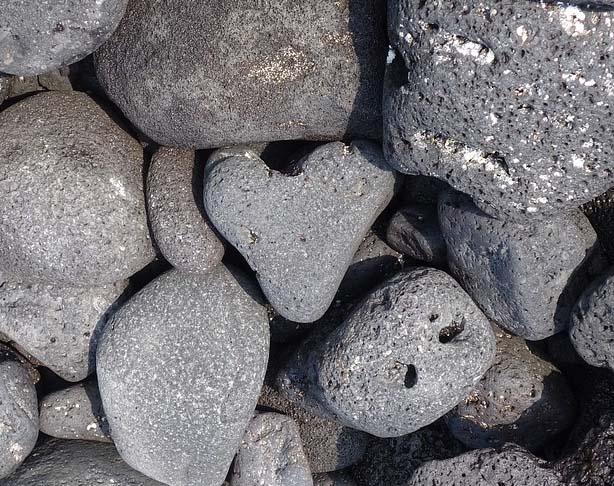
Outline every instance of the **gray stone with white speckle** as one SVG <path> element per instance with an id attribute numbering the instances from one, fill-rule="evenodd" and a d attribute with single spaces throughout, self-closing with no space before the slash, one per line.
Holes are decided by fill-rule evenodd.
<path id="1" fill-rule="evenodd" d="M 129 2 L 127 13 L 116 33 L 95 55 L 98 78 L 108 95 L 138 129 L 161 145 L 188 148 L 208 148 L 280 140 L 339 140 L 351 137 L 381 138 L 381 95 L 387 45 L 384 0 L 290 2 L 286 0 L 222 0 L 207 3 L 182 0 L 162 3 L 158 0 L 134 0 Z"/>
<path id="2" fill-rule="evenodd" d="M 256 415 L 249 424 L 234 461 L 233 471 L 230 486 L 253 486 L 257 485 L 276 486 L 313 486 L 311 472 L 302 445 L 298 427 L 292 418 L 281 414 L 269 412 Z"/>
<path id="3" fill-rule="evenodd" d="M 470 199 L 458 193 L 451 192 L 441 197 L 439 208 L 440 223 L 448 251 L 448 262 L 453 273 L 487 316 L 511 332 L 526 339 L 535 340 L 545 339 L 567 328 L 570 310 L 586 282 L 583 264 L 596 241 L 596 236 L 587 219 L 578 211 L 554 220 L 523 224 L 502 221 L 488 216 L 472 204 Z"/>
<path id="4" fill-rule="evenodd" d="M 329 306 L 363 238 L 376 218 L 392 198 L 396 175 L 385 163 L 380 147 L 368 141 L 357 141 L 348 146 L 340 142 L 329 143 L 316 149 L 298 163 L 296 175 L 286 175 L 269 169 L 255 153 L 241 149 L 223 149 L 213 154 L 206 167 L 204 195 L 205 208 L 213 223 L 223 236 L 241 252 L 257 275 L 259 283 L 271 304 L 283 317 L 298 322 L 312 322 L 321 317 Z"/>
<path id="5" fill-rule="evenodd" d="M 38 412 L 38 404 L 36 390 L 27 369 L 19 363 L 14 354 L 2 347 L 0 351 L 0 478 L 4 478 L 12 473 L 26 458 L 36 444 L 39 429 Z M 1 480 L 2 485 L 6 484 L 5 480 Z"/>
<path id="6" fill-rule="evenodd" d="M 42 398 L 40 402 L 40 430 L 47 435 L 58 438 L 87 440 L 103 442 L 111 442 L 110 435 L 97 384 L 95 380 L 89 380 L 52 393 Z"/>
<path id="7" fill-rule="evenodd" d="M 126 10 L 127 0 L 52 0 L 44 2 L 33 2 L 25 0 L 15 0 L 3 4 L 3 14 L 0 20 L 0 61 L 0 71 L 22 76 L 41 74 L 56 68 L 74 63 L 93 52 L 108 39 L 117 27 Z"/>
<path id="8" fill-rule="evenodd" d="M 210 226 L 202 207 L 202 192 L 197 192 L 194 179 L 195 173 L 195 151 L 162 147 L 154 155 L 149 170 L 147 180 L 147 200 L 150 225 L 156 244 L 166 259 L 176 268 L 185 272 L 206 273 L 221 261 L 224 254 L 224 247 Z"/>
<path id="9" fill-rule="evenodd" d="M 0 266 L 4 273 L 26 282 L 46 281 L 55 284 L 94 286 L 112 283 L 127 278 L 148 264 L 155 256 L 149 237 L 146 217 L 142 175 L 143 155 L 141 146 L 113 121 L 94 100 L 81 93 L 46 92 L 29 97 L 10 107 L 0 113 Z"/>
<path id="10" fill-rule="evenodd" d="M 69 287 L 47 284 L 30 284 L 8 280 L 0 273 L 0 333 L 5 339 L 13 342 L 15 347 L 31 356 L 66 380 L 76 382 L 85 378 L 95 370 L 95 351 L 101 329 L 108 318 L 121 302 L 120 298 L 129 283 L 125 281 L 100 287 Z"/>
<path id="11" fill-rule="evenodd" d="M 118 486 L 164 486 L 163 484 L 143 475 L 130 467 L 123 461 L 112 444 L 107 444 L 75 440 L 47 439 L 40 442 L 21 468 L 2 482 L 2 486 L 90 486 L 100 484 Z"/>
<path id="12" fill-rule="evenodd" d="M 367 296 L 341 325 L 319 340 L 306 340 L 278 375 L 277 382 L 281 392 L 290 399 L 301 400 L 317 413 L 329 414 L 345 425 L 381 437 L 392 437 L 411 433 L 435 421 L 455 406 L 481 378 L 491 365 L 495 351 L 495 339 L 489 322 L 469 297 L 450 276 L 436 269 L 415 268 L 392 277 Z"/>
<path id="13" fill-rule="evenodd" d="M 576 304 L 572 313 L 569 334 L 574 347 L 580 356 L 590 365 L 614 369 L 614 316 L 612 312 L 612 304 L 614 297 L 614 269 L 610 269 L 608 274 L 599 278 L 585 291 Z"/>
<path id="14" fill-rule="evenodd" d="M 223 482 L 246 427 L 253 414 L 264 377 L 268 355 L 268 318 L 264 307 L 256 300 L 259 296 L 255 285 L 237 272 L 220 265 L 204 276 L 172 270 L 155 279 L 126 303 L 111 319 L 105 329 L 97 350 L 97 371 L 99 388 L 113 440 L 120 454 L 129 465 L 155 479 L 174 486 L 213 485 Z"/>
<path id="15" fill-rule="evenodd" d="M 509 442 L 517 444 L 532 451 L 538 450 L 549 441 L 554 439 L 573 424 L 575 418 L 576 404 L 573 393 L 563 374 L 553 365 L 531 352 L 523 339 L 511 335 L 496 328 L 497 351 L 493 365 L 467 397 L 451 412 L 446 416 L 447 423 L 455 437 L 471 448 L 499 447 Z"/>
<path id="16" fill-rule="evenodd" d="M 494 216 L 519 220 L 550 218 L 576 208 L 614 185 L 614 138 L 608 120 L 611 116 L 614 64 L 611 54 L 613 13 L 612 7 L 596 8 L 589 2 L 546 2 L 505 0 L 486 5 L 481 0 L 424 2 L 420 0 L 394 0 L 388 5 L 388 35 L 397 57 L 388 65 L 384 101 L 384 149 L 390 164 L 402 172 L 439 177 L 456 189 L 470 195 L 481 209 Z M 605 2 L 594 2 L 599 7 Z"/>
<path id="17" fill-rule="evenodd" d="M 520 447 L 512 445 L 507 445 L 500 450 L 490 449 L 474 450 L 450 459 L 429 462 L 419 467 L 407 482 L 405 486 L 491 486 L 495 485 L 512 486 L 564 486 L 562 479 L 545 461 L 537 458 Z"/>
<path id="18" fill-rule="evenodd" d="M 349 474 L 340 471 L 329 473 L 317 474 L 313 476 L 314 486 L 356 486 L 356 484 Z"/>

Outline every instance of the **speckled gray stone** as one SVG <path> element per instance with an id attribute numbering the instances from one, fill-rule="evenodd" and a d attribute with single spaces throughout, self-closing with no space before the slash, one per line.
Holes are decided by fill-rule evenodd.
<path id="1" fill-rule="evenodd" d="M 224 247 L 212 229 L 202 207 L 202 190 L 198 191 L 199 186 L 202 187 L 202 180 L 195 181 L 195 151 L 161 147 L 153 157 L 147 179 L 147 198 L 149 222 L 156 244 L 166 259 L 176 268 L 185 272 L 206 273 L 220 262 L 224 254 Z"/>
<path id="2" fill-rule="evenodd" d="M 590 2 L 521 2 L 506 0 L 487 6 L 481 0 L 424 2 L 420 0 L 395 0 L 389 4 L 388 32 L 396 57 L 388 67 L 384 101 L 385 152 L 390 163 L 402 172 L 435 176 L 473 197 L 477 205 L 489 214 L 522 220 L 530 217 L 546 219 L 576 208 L 614 185 L 614 138 L 606 120 L 611 116 L 614 64 L 610 52 L 614 14 L 609 6 L 593 8 Z"/>
<path id="3" fill-rule="evenodd" d="M 25 463 L 12 475 L 4 480 L 2 486 L 91 486 L 95 485 L 132 486 L 164 486 L 163 484 L 145 476 L 129 467 L 120 457 L 112 444 L 106 444 L 75 440 L 48 439 L 41 441 Z"/>
<path id="4" fill-rule="evenodd" d="M 254 299 L 259 297 L 254 284 L 236 271 L 220 265 L 206 275 L 187 274 L 172 270 L 153 280 L 118 311 L 106 327 L 97 350 L 97 373 L 100 392 L 113 439 L 120 454 L 129 465 L 155 479 L 173 486 L 213 485 L 222 483 L 248 423 L 253 414 L 264 376 L 268 357 L 268 319 L 265 309 Z"/>
<path id="5" fill-rule="evenodd" d="M 599 278 L 585 291 L 576 304 L 571 317 L 570 338 L 574 347 L 581 357 L 590 365 L 614 369 L 614 315 L 611 310 L 614 300 L 614 269 L 610 269 L 607 275 Z"/>
<path id="6" fill-rule="evenodd" d="M 430 462 L 423 465 L 416 470 L 405 486 L 491 486 L 495 485 L 512 486 L 565 486 L 558 473 L 551 469 L 546 462 L 537 458 L 521 448 L 513 445 L 508 445 L 501 450 L 489 449 L 475 450 L 450 459 Z"/>
<path id="7" fill-rule="evenodd" d="M 363 238 L 375 219 L 392 198 L 395 181 L 394 172 L 385 164 L 380 147 L 368 141 L 357 141 L 348 146 L 338 141 L 317 148 L 297 164 L 295 176 L 270 170 L 256 154 L 248 150 L 235 149 L 221 150 L 212 155 L 205 169 L 204 201 L 206 210 L 214 225 L 227 240 L 241 252 L 257 275 L 259 283 L 272 306 L 285 318 L 298 322 L 312 322 L 321 317 L 329 306 Z"/>
<path id="8" fill-rule="evenodd" d="M 127 281 L 101 287 L 65 287 L 47 284 L 29 284 L 11 281 L 0 275 L 0 333 L 4 340 L 12 341 L 15 347 L 31 356 L 66 380 L 76 382 L 85 378 L 95 370 L 95 352 L 100 332 L 104 324 L 120 303 L 122 294 L 126 288 Z"/>
<path id="9" fill-rule="evenodd" d="M 436 205 L 420 205 L 416 204 L 398 210 L 389 221 L 386 233 L 387 240 L 391 247 L 415 260 L 441 266 L 446 264 L 446 245 L 439 224 Z"/>
<path id="10" fill-rule="evenodd" d="M 222 0 L 206 3 L 183 0 L 164 2 L 157 0 L 134 0 L 129 3 L 126 15 L 115 35 L 95 54 L 98 77 L 110 98 L 141 131 L 162 145 L 191 148 L 209 148 L 253 142 L 300 139 L 319 140 L 339 140 L 351 137 L 381 138 L 381 95 L 387 43 L 385 28 L 385 0 L 291 2 L 284 0 Z"/>
<path id="11" fill-rule="evenodd" d="M 22 281 L 45 281 L 87 286 L 101 285 L 127 278 L 149 263 L 155 257 L 147 227 L 142 176 L 143 156 L 141 146 L 124 131 L 87 95 L 80 93 L 47 92 L 28 97 L 0 113 L 0 269 Z"/>
<path id="12" fill-rule="evenodd" d="M 515 337 L 501 330 L 496 330 L 497 350 L 494 363 L 481 380 L 469 394 L 446 418 L 451 431 L 455 437 L 471 448 L 499 447 L 511 441 L 531 451 L 536 451 L 570 427 L 575 419 L 576 403 L 571 389 L 563 374 L 553 365 L 531 352 L 522 338 Z"/>
<path id="13" fill-rule="evenodd" d="M 230 486 L 254 486 L 258 485 L 275 486 L 314 486 L 308 462 L 303 449 L 298 427 L 292 418 L 281 414 L 270 412 L 258 414 L 250 421 L 234 461 L 233 472 L 230 482 Z"/>
<path id="14" fill-rule="evenodd" d="M 25 0 L 13 0 L 3 5 L 3 14 L 0 20 L 0 71 L 23 76 L 40 74 L 56 68 L 76 62 L 94 51 L 109 38 L 117 27 L 125 11 L 127 0 L 51 0 L 44 2 L 33 2 Z"/>
<path id="15" fill-rule="evenodd" d="M 38 413 L 38 404 L 36 390 L 27 369 L 23 366 L 11 352 L 0 346 L 0 478 L 4 478 L 13 472 L 25 459 L 35 446 L 37 440 L 39 428 Z M 1 484 L 6 485 L 5 480 L 0 480 Z"/>
<path id="16" fill-rule="evenodd" d="M 364 456 L 368 436 L 363 432 L 342 426 L 338 422 L 314 415 L 297 404 L 288 400 L 280 395 L 275 389 L 265 383 L 262 390 L 258 403 L 260 409 L 279 412 L 292 417 L 298 425 L 305 453 L 309 461 L 311 471 L 315 474 L 343 469 L 356 463 Z"/>
<path id="17" fill-rule="evenodd" d="M 277 383 L 283 395 L 295 400 L 301 400 L 315 411 L 336 417 L 343 424 L 379 437 L 392 437 L 411 433 L 433 422 L 450 410 L 469 392 L 491 365 L 495 351 L 495 339 L 489 322 L 469 297 L 450 276 L 436 269 L 415 268 L 392 277 L 366 297 L 353 311 L 348 318 L 328 335 L 315 342 L 307 340 L 278 374 Z"/>
<path id="18" fill-rule="evenodd" d="M 352 478 L 349 474 L 345 472 L 340 471 L 329 473 L 317 474 L 313 476 L 313 482 L 314 486 L 356 486 L 356 484 Z"/>
<path id="19" fill-rule="evenodd" d="M 66 439 L 77 439 L 104 442 L 111 442 L 109 430 L 96 381 L 90 380 L 52 393 L 42 398 L 40 402 L 40 430 L 49 436 Z"/>
<path id="20" fill-rule="evenodd" d="M 546 338 L 567 328 L 570 310 L 586 282 L 583 273 L 582 264 L 596 240 L 596 236 L 587 219 L 578 211 L 567 216 L 543 222 L 522 224 L 502 221 L 488 216 L 475 207 L 468 198 L 457 193 L 449 193 L 441 197 L 439 208 L 440 223 L 448 251 L 448 263 L 453 273 L 487 316 L 509 331 L 526 339 L 537 340 Z"/>

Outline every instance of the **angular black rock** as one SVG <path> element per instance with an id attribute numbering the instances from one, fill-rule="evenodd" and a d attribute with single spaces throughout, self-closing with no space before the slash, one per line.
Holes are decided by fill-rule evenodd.
<path id="1" fill-rule="evenodd" d="M 541 222 L 515 223 L 498 220 L 487 215 L 472 204 L 469 198 L 458 193 L 449 192 L 441 197 L 439 207 L 440 224 L 447 246 L 450 269 L 487 316 L 503 327 L 515 334 L 530 340 L 544 339 L 567 328 L 571 309 L 588 278 L 582 265 L 596 241 L 596 235 L 585 216 L 579 210 L 559 218 Z"/>
<path id="2" fill-rule="evenodd" d="M 490 324 L 470 298 L 450 276 L 439 270 L 424 268 L 415 268 L 392 277 L 367 296 L 341 325 L 328 334 L 309 336 L 278 374 L 277 383 L 284 396 L 303 403 L 316 413 L 335 418 L 345 425 L 381 437 L 392 437 L 407 434 L 435 421 L 455 406 L 480 379 L 490 366 L 495 352 L 495 340 Z"/>
<path id="3" fill-rule="evenodd" d="M 255 2 L 251 0 L 217 0 L 205 3 L 188 0 L 161 3 L 157 0 L 136 0 L 130 2 L 126 15 L 115 35 L 96 54 L 98 76 L 108 95 L 142 132 L 163 145 L 191 148 L 219 147 L 250 142 L 297 139 L 339 140 L 345 137 L 381 138 L 381 91 L 387 45 L 385 29 L 385 2 L 381 0 L 291 2 L 284 0 L 270 0 Z"/>
<path id="4" fill-rule="evenodd" d="M 76 62 L 94 51 L 109 38 L 117 27 L 125 11 L 127 0 L 54 0 L 44 1 L 13 0 L 3 3 L 0 24 L 0 71 L 23 76 L 40 74 L 62 66 Z"/>
<path id="5" fill-rule="evenodd" d="M 613 36 L 614 13 L 609 2 L 579 2 L 571 3 L 504 0 L 488 5 L 479 0 L 427 2 L 419 0 L 394 0 L 389 4 L 388 31 L 393 50 L 389 56 L 384 102 L 385 151 L 390 164 L 402 172 L 439 177 L 458 190 L 468 193 L 479 207 L 490 214 L 523 219 L 530 217 L 547 218 L 576 208 L 614 185 L 614 136 L 609 123 L 614 93 L 614 58 L 610 52 Z"/>

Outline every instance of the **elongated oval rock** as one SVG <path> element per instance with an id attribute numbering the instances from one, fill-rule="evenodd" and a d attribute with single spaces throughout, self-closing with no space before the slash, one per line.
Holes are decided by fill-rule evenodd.
<path id="1" fill-rule="evenodd" d="M 297 164 L 296 175 L 286 175 L 272 170 L 253 152 L 240 149 L 219 151 L 212 156 L 206 168 L 204 194 L 205 208 L 215 226 L 226 239 L 241 252 L 256 273 L 263 291 L 274 308 L 286 318 L 298 322 L 312 322 L 321 317 L 329 306 L 363 238 L 375 219 L 392 198 L 395 181 L 394 172 L 385 164 L 380 148 L 371 142 L 357 141 L 349 145 L 336 142 L 319 147 Z"/>
<path id="2" fill-rule="evenodd" d="M 146 218 L 142 176 L 143 155 L 141 146 L 114 122 L 94 100 L 81 93 L 46 92 L 29 97 L 10 107 L 0 113 L 0 269 L 20 281 L 33 282 L 43 281 L 76 286 L 98 286 L 126 279 L 149 263 L 155 256 L 149 237 Z"/>
<path id="3" fill-rule="evenodd" d="M 342 324 L 322 339 L 313 344 L 308 339 L 278 375 L 278 385 L 284 395 L 298 399 L 302 397 L 306 404 L 325 414 L 331 414 L 344 424 L 379 437 L 393 437 L 411 433 L 435 421 L 455 406 L 481 378 L 491 365 L 495 351 L 495 340 L 489 322 L 469 297 L 451 277 L 438 269 L 416 268 L 391 278 L 366 297 Z"/>
<path id="4" fill-rule="evenodd" d="M 268 318 L 264 308 L 253 298 L 258 295 L 249 279 L 223 266 L 219 266 L 204 277 L 172 270 L 155 279 L 123 306 L 108 324 L 98 347 L 97 366 L 99 388 L 113 439 L 121 456 L 131 466 L 156 480 L 175 486 L 209 485 L 222 484 L 255 407 L 264 376 L 268 355 Z"/>
<path id="5" fill-rule="evenodd" d="M 548 221 L 524 224 L 507 222 L 490 217 L 474 206 L 469 198 L 458 193 L 449 193 L 441 197 L 439 207 L 440 224 L 447 247 L 448 262 L 452 272 L 488 317 L 511 332 L 528 340 L 538 340 L 547 338 L 567 328 L 571 308 L 588 280 L 582 265 L 596 241 L 596 235 L 587 219 L 578 211 L 569 215 Z"/>
<path id="6" fill-rule="evenodd" d="M 124 14 L 128 0 L 49 0 L 44 2 L 21 0 L 17 0 L 4 3 L 0 25 L 0 71 L 23 76 L 41 74 L 56 68 L 76 62 L 94 51 L 112 35 Z"/>
<path id="7" fill-rule="evenodd" d="M 195 152 L 190 150 L 181 150 L 162 147 L 154 155 L 149 169 L 147 181 L 147 192 L 148 214 L 151 228 L 156 244 L 166 259 L 177 269 L 188 272 L 205 273 L 220 262 L 224 254 L 224 247 L 210 226 L 202 207 L 202 192 L 196 192 L 202 181 L 195 182 Z"/>

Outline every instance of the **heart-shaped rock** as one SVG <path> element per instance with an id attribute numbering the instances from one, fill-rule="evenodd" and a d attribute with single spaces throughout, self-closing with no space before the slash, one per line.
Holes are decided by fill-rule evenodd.
<path id="1" fill-rule="evenodd" d="M 366 141 L 355 141 L 351 145 L 335 142 L 321 146 L 299 161 L 292 176 L 271 170 L 253 151 L 238 148 L 220 150 L 211 157 L 205 170 L 204 203 L 210 219 L 224 237 L 241 252 L 257 275 L 260 285 L 273 307 L 286 318 L 298 322 L 312 322 L 321 317 L 329 306 L 350 263 L 363 238 L 375 219 L 391 200 L 394 191 L 395 172 L 386 165 L 380 146 Z"/>

